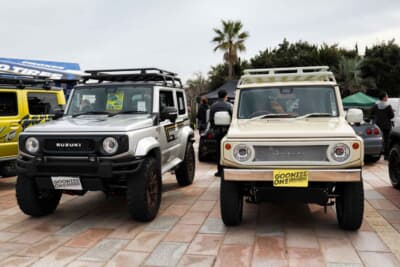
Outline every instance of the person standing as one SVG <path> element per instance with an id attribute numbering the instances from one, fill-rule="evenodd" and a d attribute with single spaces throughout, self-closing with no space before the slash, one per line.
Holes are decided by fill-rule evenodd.
<path id="1" fill-rule="evenodd" d="M 220 165 L 221 149 L 220 147 L 222 138 L 226 135 L 227 132 L 229 127 L 223 126 L 219 126 L 214 124 L 214 117 L 216 112 L 225 111 L 227 111 L 230 115 L 232 118 L 232 104 L 231 104 L 227 101 L 228 99 L 228 95 L 226 90 L 222 90 L 218 91 L 218 100 L 213 104 L 212 105 L 210 109 L 210 124 L 213 129 L 214 129 L 216 141 L 217 141 L 217 161 L 218 159 L 217 171 L 214 175 L 218 177 L 222 177 L 222 166 Z"/>
<path id="2" fill-rule="evenodd" d="M 200 104 L 197 114 L 198 124 L 199 133 L 201 134 L 207 127 L 207 112 L 209 108 L 208 103 L 208 101 L 206 97 L 201 97 Z"/>
<path id="3" fill-rule="evenodd" d="M 391 119 L 394 118 L 394 113 L 392 108 L 390 104 L 388 104 L 388 96 L 386 92 L 381 92 L 379 95 L 379 101 L 372 107 L 371 111 L 371 115 L 373 119 L 375 124 L 379 127 L 382 132 L 383 136 L 384 150 L 384 159 L 386 160 L 388 159 L 390 146 L 389 138 L 392 127 L 392 123 Z"/>

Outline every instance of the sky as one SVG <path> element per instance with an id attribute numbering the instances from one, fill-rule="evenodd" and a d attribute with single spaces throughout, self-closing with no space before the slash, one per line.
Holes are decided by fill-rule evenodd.
<path id="1" fill-rule="evenodd" d="M 292 42 L 301 40 L 319 44 L 325 42 L 329 44 L 338 43 L 341 47 L 352 48 L 357 43 L 361 52 L 368 46 L 395 38 L 398 44 L 400 40 L 400 0 L 333 0 L 329 1 L 313 0 L 249 0 L 245 1 L 229 0 L 158 0 L 126 1 L 118 0 L 67 0 L 28 0 L 12 1 L 0 0 L 0 57 L 5 57 L 72 62 L 80 63 L 82 69 L 141 67 L 159 67 L 179 73 L 184 81 L 197 72 L 207 73 L 211 66 L 222 62 L 223 52 L 213 52 L 214 45 L 211 41 L 214 35 L 212 28 L 221 26 L 221 19 L 241 20 L 245 30 L 249 32 L 250 36 L 246 43 L 247 51 L 239 55 L 243 59 L 248 59 L 266 48 L 274 48 L 285 38 Z"/>

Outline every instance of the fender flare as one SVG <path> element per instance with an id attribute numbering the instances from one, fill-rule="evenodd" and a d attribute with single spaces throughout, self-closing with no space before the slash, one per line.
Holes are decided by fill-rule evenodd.
<path id="1" fill-rule="evenodd" d="M 138 141 L 135 151 L 135 156 L 145 156 L 152 150 L 156 148 L 159 148 L 160 146 L 159 142 L 153 137 L 146 137 Z"/>

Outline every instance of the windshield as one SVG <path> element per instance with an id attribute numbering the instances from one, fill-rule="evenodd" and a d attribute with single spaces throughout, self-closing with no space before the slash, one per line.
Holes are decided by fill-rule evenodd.
<path id="1" fill-rule="evenodd" d="M 118 114 L 150 114 L 152 111 L 152 86 L 136 85 L 103 85 L 101 86 L 82 86 L 75 88 L 70 100 L 70 104 L 66 113 L 68 115 L 78 116 L 81 114 L 111 114 L 109 115 Z"/>
<path id="2" fill-rule="evenodd" d="M 305 117 L 316 116 L 320 117 L 327 116 L 338 116 L 338 111 L 334 88 L 327 86 L 305 86 L 303 87 L 271 87 L 248 89 L 242 89 L 240 96 L 239 108 L 238 113 L 238 118 L 243 119 L 247 119 L 259 117 L 271 118 L 290 117 Z"/>

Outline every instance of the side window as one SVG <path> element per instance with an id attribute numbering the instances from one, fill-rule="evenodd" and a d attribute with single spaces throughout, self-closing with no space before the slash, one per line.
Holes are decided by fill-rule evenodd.
<path id="1" fill-rule="evenodd" d="M 160 111 L 165 107 L 174 107 L 173 92 L 171 91 L 160 91 Z"/>
<path id="2" fill-rule="evenodd" d="M 54 112 L 58 107 L 57 97 L 56 94 L 52 93 L 28 93 L 28 101 L 29 113 L 32 115 L 51 114 L 55 113 Z"/>
<path id="3" fill-rule="evenodd" d="M 16 93 L 10 92 L 0 92 L 0 117 L 3 116 L 14 116 L 18 115 L 18 109 L 17 98 Z"/>
<path id="4" fill-rule="evenodd" d="M 185 104 L 184 94 L 181 92 L 176 92 L 178 105 L 178 111 L 179 115 L 181 115 L 186 113 Z"/>

